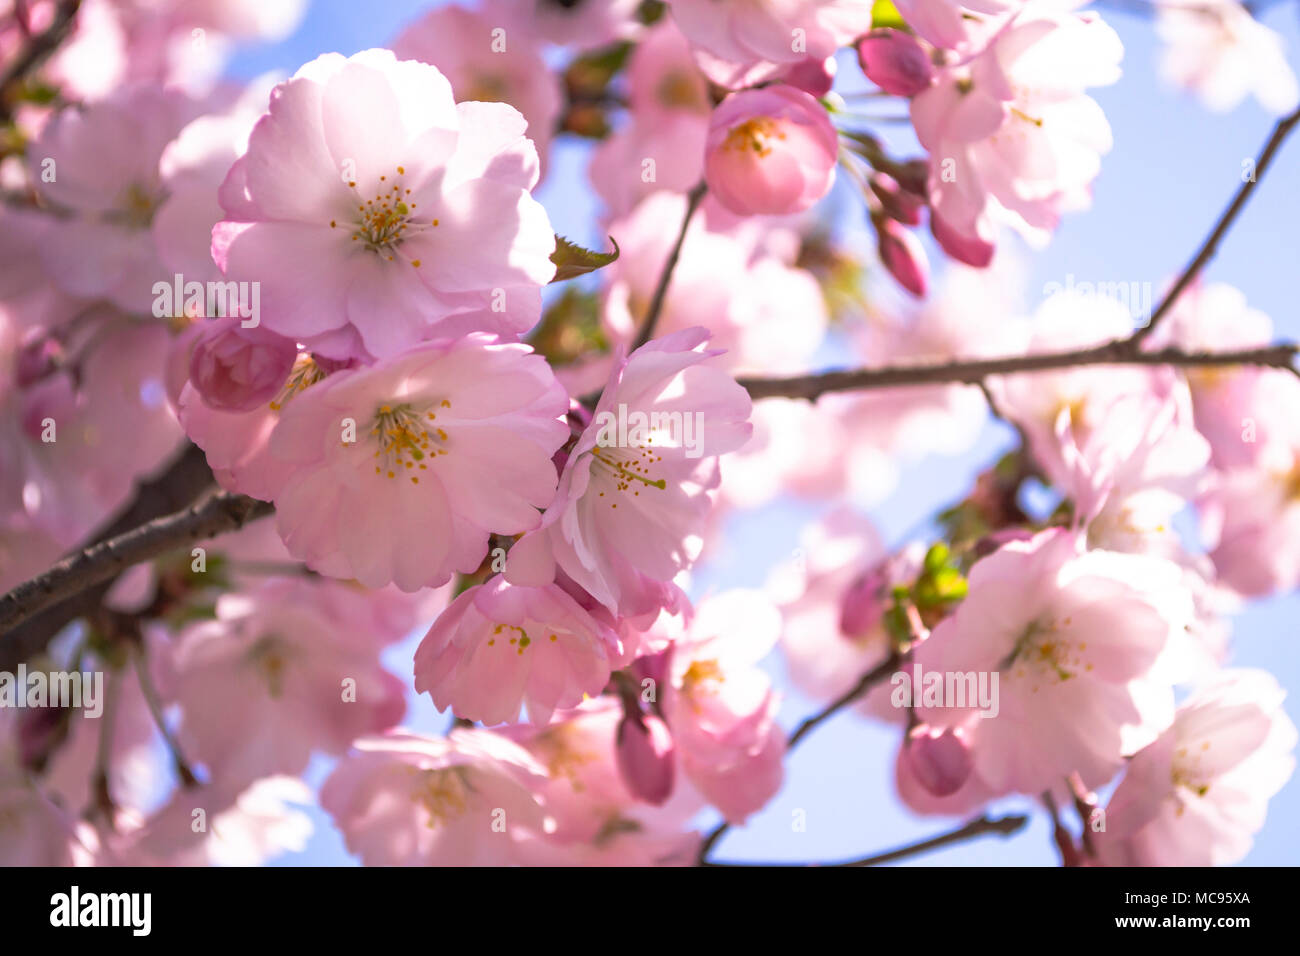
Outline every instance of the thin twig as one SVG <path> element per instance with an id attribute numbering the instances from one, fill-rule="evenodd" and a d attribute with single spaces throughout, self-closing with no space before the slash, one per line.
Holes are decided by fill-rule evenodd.
<path id="1" fill-rule="evenodd" d="M 95 760 L 91 780 L 91 805 L 87 809 L 87 816 L 91 818 L 97 813 L 102 813 L 109 828 L 115 828 L 116 807 L 112 797 L 110 779 L 112 742 L 121 681 L 119 673 L 110 672 L 106 681 L 104 706 L 99 718 L 99 732 Z"/>
<path id="2" fill-rule="evenodd" d="M 0 73 L 0 123 L 6 123 L 12 118 L 19 88 L 25 83 L 29 75 L 36 71 L 57 49 L 69 32 L 81 4 L 81 0 L 60 0 L 55 9 L 53 17 L 48 27 L 41 33 L 30 37 L 15 57 Z"/>
<path id="3" fill-rule="evenodd" d="M 190 788 L 198 786 L 200 782 L 184 757 L 183 752 L 165 720 L 160 697 L 149 673 L 143 645 L 134 650 L 132 654 L 139 685 L 151 715 L 170 753 L 175 771 L 183 787 Z"/>
<path id="4" fill-rule="evenodd" d="M 868 867 L 896 861 L 943 847 L 990 834 L 1010 836 L 1020 831 L 1028 821 L 1028 815 L 1014 814 L 996 818 L 982 815 L 949 832 L 922 841 L 870 856 L 840 862 L 803 864 L 746 862 L 703 862 L 703 866 L 724 867 L 773 867 L 797 865 L 844 867 Z"/>
<path id="5" fill-rule="evenodd" d="M 881 663 L 862 675 L 851 688 L 821 710 L 804 720 L 789 737 L 786 744 L 787 751 L 792 750 L 819 725 L 839 711 L 863 696 L 876 685 L 898 670 L 906 655 L 895 650 Z M 713 847 L 730 828 L 730 824 L 725 821 L 716 826 L 705 838 L 698 851 L 697 860 L 702 865 L 707 865 L 707 858 Z"/>
<path id="6" fill-rule="evenodd" d="M 1034 353 L 1006 357 L 859 368 L 785 377 L 738 379 L 755 400 L 773 397 L 812 399 L 831 392 L 943 384 L 979 385 L 989 376 L 1043 371 L 1093 365 L 1125 365 L 1195 367 L 1249 365 L 1293 369 L 1292 362 L 1299 348 L 1292 342 L 1219 352 L 1188 351 L 1174 347 L 1148 351 L 1134 351 L 1129 345 L 1130 339 L 1117 339 L 1098 346 L 1069 351 Z"/>
<path id="7" fill-rule="evenodd" d="M 695 213 L 707 190 L 706 182 L 701 181 L 687 193 L 687 205 L 679 231 L 673 246 L 662 268 L 640 330 L 629 351 L 633 351 L 645 344 L 652 338 L 666 299 L 667 292 L 691 222 Z"/>
<path id="8" fill-rule="evenodd" d="M 1232 200 L 1222 213 L 1217 223 L 1179 277 L 1163 298 L 1147 325 L 1137 330 L 1130 339 L 1135 348 L 1155 331 L 1158 324 L 1171 309 L 1185 289 L 1195 280 L 1203 268 L 1216 253 L 1219 244 L 1240 213 L 1266 171 L 1283 142 L 1300 121 L 1300 107 L 1278 121 L 1265 145 L 1256 160 L 1252 175 L 1241 184 Z"/>

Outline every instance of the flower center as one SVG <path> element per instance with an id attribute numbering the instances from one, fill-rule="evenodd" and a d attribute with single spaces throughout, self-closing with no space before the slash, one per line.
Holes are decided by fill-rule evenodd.
<path id="1" fill-rule="evenodd" d="M 425 230 L 439 225 L 438 218 L 420 219 L 415 212 L 419 204 L 410 200 L 412 190 L 404 182 L 405 168 L 398 165 L 393 177 L 381 174 L 379 186 L 373 198 L 362 201 L 355 180 L 348 183 L 357 195 L 358 205 L 350 240 L 361 244 L 368 250 L 395 262 L 397 251 L 404 240 Z M 408 259 L 411 265 L 418 268 L 421 264 L 420 259 Z M 331 220 L 330 228 L 338 228 L 338 220 Z"/>
<path id="2" fill-rule="evenodd" d="M 654 479 L 650 477 L 652 465 L 662 460 L 662 455 L 656 455 L 651 440 L 647 440 L 646 446 L 627 449 L 610 446 L 597 446 L 593 451 L 592 475 L 609 479 L 601 483 L 604 489 L 623 493 L 630 492 L 635 497 L 639 497 L 642 488 L 666 489 L 666 480 L 662 478 Z M 606 498 L 606 490 L 598 491 L 598 497 Z M 611 508 L 617 508 L 617 502 L 610 501 Z"/>
<path id="3" fill-rule="evenodd" d="M 448 434 L 436 424 L 437 414 L 428 408 L 417 408 L 408 403 L 381 406 L 376 412 L 369 433 L 378 446 L 374 454 L 376 460 L 375 473 L 394 480 L 399 474 L 428 470 L 426 459 L 447 454 Z M 413 484 L 419 484 L 419 475 L 413 474 L 408 476 Z M 451 403 L 444 399 L 438 407 L 451 408 Z"/>
<path id="4" fill-rule="evenodd" d="M 1010 671 L 1011 676 L 1021 679 L 1030 678 L 1032 693 L 1039 691 L 1039 682 L 1046 679 L 1048 683 L 1061 683 L 1093 669 L 1093 665 L 1085 659 L 1087 644 L 1073 640 L 1068 633 L 1072 619 L 1068 616 L 1058 623 L 1054 618 L 1046 622 L 1036 621 L 1028 627 L 999 669 Z"/>
<path id="5" fill-rule="evenodd" d="M 307 353 L 301 353 L 296 357 L 295 363 L 285 384 L 275 399 L 270 402 L 271 411 L 278 412 L 297 394 L 326 377 L 326 371 Z"/>
<path id="6" fill-rule="evenodd" d="M 694 660 L 682 676 L 682 692 L 689 697 L 693 697 L 705 682 L 723 682 L 725 678 L 717 660 Z"/>
<path id="7" fill-rule="evenodd" d="M 114 209 L 106 214 L 105 218 L 112 222 L 137 230 L 148 228 L 152 222 L 156 211 L 166 197 L 160 189 L 152 189 L 137 183 L 132 183 L 122 192 Z"/>
<path id="8" fill-rule="evenodd" d="M 258 640 L 247 654 L 247 659 L 266 680 L 271 697 L 277 699 L 282 695 L 286 662 L 286 646 L 278 637 L 267 636 Z"/>
<path id="9" fill-rule="evenodd" d="M 447 823 L 464 813 L 468 806 L 468 798 L 473 789 L 465 777 L 466 771 L 462 768 L 457 767 L 448 769 L 425 771 L 421 773 L 415 796 L 418 801 L 429 813 L 428 825 L 432 830 Z"/>
<path id="10" fill-rule="evenodd" d="M 731 128 L 723 145 L 724 150 L 751 150 L 760 157 L 766 157 L 772 150 L 771 139 L 785 139 L 786 135 L 775 119 L 768 117 L 756 117 Z"/>
<path id="11" fill-rule="evenodd" d="M 581 776 L 584 767 L 598 760 L 599 755 L 580 748 L 580 743 L 571 725 L 559 724 L 538 735 L 532 746 L 541 761 L 546 765 L 549 776 L 556 779 L 561 778 L 567 780 L 575 793 L 584 790 L 585 784 Z"/>
<path id="12" fill-rule="evenodd" d="M 687 109 L 698 112 L 708 112 L 708 104 L 701 95 L 700 88 L 691 75 L 681 71 L 673 71 L 663 76 L 656 89 L 657 98 L 662 105 L 670 108 Z"/>
<path id="13" fill-rule="evenodd" d="M 1202 741 L 1197 749 L 1193 751 L 1189 745 L 1180 746 L 1175 752 L 1171 767 L 1171 780 L 1176 792 L 1175 797 L 1182 796 L 1176 791 L 1185 790 L 1199 797 L 1204 797 L 1210 789 L 1210 775 L 1204 772 L 1200 765 L 1201 755 L 1210 748 L 1210 741 Z M 1176 814 L 1181 816 L 1184 809 L 1181 800 Z"/>

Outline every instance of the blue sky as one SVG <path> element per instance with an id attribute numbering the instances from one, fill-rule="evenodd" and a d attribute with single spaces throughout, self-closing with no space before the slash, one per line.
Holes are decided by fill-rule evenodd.
<path id="1" fill-rule="evenodd" d="M 1250 101 L 1227 115 L 1211 114 L 1191 98 L 1162 86 L 1156 74 L 1157 43 L 1151 23 L 1118 9 L 1103 12 L 1125 41 L 1124 76 L 1116 86 L 1094 91 L 1112 125 L 1116 147 L 1104 160 L 1092 210 L 1068 216 L 1049 248 L 1030 257 L 1024 300 L 1032 309 L 1050 282 L 1149 282 L 1156 290 L 1186 263 L 1240 182 L 1243 160 L 1256 154 L 1272 128 L 1272 119 Z M 769 807 L 718 845 L 716 858 L 809 861 L 867 854 L 940 833 L 951 821 L 919 818 L 904 809 L 892 795 L 890 776 L 897 731 L 843 714 L 818 730 L 789 759 L 786 785 Z M 1300 265 L 1300 140 L 1299 135 L 1284 150 L 1204 275 L 1236 285 L 1275 322 L 1279 337 L 1300 338 L 1294 270 Z M 230 75 L 245 79 L 271 69 L 289 72 L 323 52 L 349 53 L 385 43 L 429 2 L 314 0 L 303 26 L 283 43 L 242 50 L 231 63 Z M 971 450 L 956 457 L 931 457 L 905 469 L 897 492 L 869 513 L 893 541 L 966 492 L 973 475 L 1012 441 L 1006 429 L 992 422 L 984 428 Z M 729 522 L 727 542 L 711 565 L 698 570 L 696 585 L 701 592 L 736 586 L 761 586 L 770 566 L 790 556 L 802 525 L 819 512 L 811 506 L 787 502 Z M 1297 651 L 1300 598 L 1293 594 L 1254 604 L 1234 621 L 1233 665 L 1267 667 L 1292 694 L 1286 709 L 1300 718 L 1300 655 Z M 561 140 L 554 150 L 547 182 L 540 194 L 559 233 L 596 241 L 599 210 L 582 186 L 586 147 Z M 1053 865 L 1058 861 L 1043 814 L 1021 799 L 997 803 L 994 810 L 1035 809 L 1032 825 L 1011 840 L 982 839 L 921 857 L 910 864 Z M 1245 863 L 1288 866 L 1300 859 L 1300 783 L 1295 777 L 1271 804 L 1269 818 Z M 352 861 L 326 817 L 312 810 L 318 828 L 305 853 L 281 856 L 279 864 L 338 864 Z M 1300 18 L 1297 4 L 1276 4 L 1262 18 L 1285 37 L 1293 66 L 1300 62 Z M 791 689 L 776 659 L 769 665 L 778 684 L 789 692 L 782 714 L 788 728 L 819 705 Z M 440 733 L 449 720 L 415 698 L 407 725 Z M 390 665 L 409 677 L 412 643 L 393 650 Z M 802 809 L 808 825 L 803 833 L 790 826 L 794 811 Z M 319 782 L 330 763 L 315 762 L 308 779 Z"/>

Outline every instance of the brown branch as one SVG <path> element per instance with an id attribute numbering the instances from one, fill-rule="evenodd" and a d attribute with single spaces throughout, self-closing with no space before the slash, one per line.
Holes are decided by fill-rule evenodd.
<path id="1" fill-rule="evenodd" d="M 788 751 L 793 749 L 820 724 L 864 695 L 879 683 L 899 669 L 906 655 L 895 650 L 887 659 L 861 676 L 854 686 L 824 708 L 803 721 L 789 737 L 786 746 Z M 730 828 L 730 824 L 724 821 L 716 826 L 704 839 L 697 854 L 697 860 L 700 865 L 708 865 L 707 857 L 715 845 Z"/>
<path id="2" fill-rule="evenodd" d="M 188 543 L 238 529 L 251 520 L 272 512 L 271 504 L 245 496 L 221 491 L 181 512 L 155 519 L 131 530 L 93 545 L 55 564 L 49 571 L 16 587 L 0 599 L 0 630 L 16 627 L 40 612 L 99 583 L 109 580 L 126 568 Z"/>
<path id="3" fill-rule="evenodd" d="M 1146 326 L 1137 330 L 1130 339 L 1134 345 L 1140 345 L 1156 328 L 1158 324 L 1171 309 L 1185 289 L 1195 280 L 1204 267 L 1216 253 L 1219 244 L 1242 210 L 1284 141 L 1300 121 L 1300 107 L 1278 121 L 1264 147 L 1256 159 L 1252 176 L 1241 184 L 1232 200 L 1220 216 L 1219 220 L 1174 284 L 1166 294 Z"/>
<path id="4" fill-rule="evenodd" d="M 870 856 L 840 862 L 803 864 L 747 862 L 702 862 L 703 866 L 724 867 L 759 867 L 799 865 L 845 867 L 865 867 L 883 864 L 921 854 L 939 848 L 990 834 L 1009 836 L 1019 832 L 1028 822 L 1029 817 L 1020 813 L 993 819 L 984 815 L 969 821 L 956 829 L 929 839 Z"/>
<path id="5" fill-rule="evenodd" d="M 89 538 L 83 549 L 127 532 L 156 518 L 182 510 L 214 486 L 214 479 L 203 452 L 192 444 L 187 444 L 184 450 L 157 476 L 141 484 L 132 500 L 110 521 Z M 25 623 L 0 635 L 0 670 L 9 671 L 41 650 L 67 624 L 97 610 L 112 583 L 111 579 L 84 589 L 31 618 Z"/>
<path id="6" fill-rule="evenodd" d="M 12 119 L 15 105 L 21 88 L 29 76 L 34 72 L 54 53 L 70 31 L 82 0 L 61 0 L 56 6 L 52 21 L 42 33 L 30 37 L 12 60 L 0 73 L 0 123 L 7 123 Z"/>
<path id="7" fill-rule="evenodd" d="M 989 376 L 1041 371 L 1091 365 L 1125 365 L 1193 367 L 1249 365 L 1293 369 L 1292 361 L 1300 346 L 1288 343 L 1219 352 L 1189 351 L 1173 348 L 1145 351 L 1135 350 L 1132 337 L 1073 351 L 1035 353 L 1016 356 L 840 370 L 805 375 L 775 378 L 743 378 L 738 381 L 755 400 L 772 397 L 799 398 L 813 400 L 829 392 L 943 384 L 979 385 Z"/>
<path id="8" fill-rule="evenodd" d="M 652 338 L 666 299 L 667 292 L 692 219 L 707 190 L 707 184 L 702 181 L 687 193 L 687 205 L 679 231 L 674 244 L 662 268 L 640 330 L 629 351 L 633 351 L 645 344 Z"/>

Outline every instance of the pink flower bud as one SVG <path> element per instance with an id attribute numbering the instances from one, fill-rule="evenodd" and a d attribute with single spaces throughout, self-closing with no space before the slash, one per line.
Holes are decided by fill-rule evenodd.
<path id="1" fill-rule="evenodd" d="M 878 253 L 882 263 L 894 278 L 911 294 L 919 298 L 925 297 L 928 286 L 928 261 L 920 243 L 912 233 L 893 219 L 877 216 L 874 221 L 878 238 Z"/>
<path id="2" fill-rule="evenodd" d="M 904 756 L 915 779 L 932 796 L 941 797 L 953 794 L 963 786 L 971 774 L 973 763 L 970 749 L 960 728 L 941 729 L 920 725 L 909 731 L 904 749 Z"/>
<path id="3" fill-rule="evenodd" d="M 913 226 L 919 225 L 921 220 L 921 210 L 925 204 L 924 199 L 910 191 L 903 190 L 893 177 L 883 173 L 875 173 L 869 181 L 873 193 L 880 201 L 882 210 L 888 217 L 906 225 Z"/>
<path id="4" fill-rule="evenodd" d="M 885 92 L 897 96 L 912 97 L 929 87 L 934 79 L 934 69 L 926 50 L 914 36 L 895 29 L 875 29 L 857 43 L 858 60 L 865 75 Z"/>
<path id="5" fill-rule="evenodd" d="M 892 176 L 902 190 L 917 197 L 923 201 L 928 202 L 929 196 L 929 163 L 927 159 L 916 158 L 900 163 L 895 163 L 890 170 Z"/>
<path id="6" fill-rule="evenodd" d="M 283 386 L 293 367 L 298 352 L 293 342 L 274 333 L 260 328 L 242 329 L 239 319 L 228 317 L 209 322 L 194 344 L 190 364 L 190 380 L 207 405 L 215 409 L 231 412 L 247 412 L 272 400 Z"/>
<path id="7" fill-rule="evenodd" d="M 624 716 L 620 723 L 617 735 L 617 762 L 621 778 L 632 794 L 641 801 L 655 805 L 661 805 L 666 802 L 673 790 L 675 779 L 675 745 L 669 729 L 661 719 L 652 715 Z"/>
<path id="8" fill-rule="evenodd" d="M 809 57 L 788 68 L 783 77 L 785 82 L 818 98 L 825 96 L 832 88 L 836 70 L 836 61 L 832 56 L 824 59 Z"/>
<path id="9" fill-rule="evenodd" d="M 846 637 L 857 638 L 880 626 L 885 607 L 884 598 L 888 580 L 882 566 L 877 566 L 856 579 L 845 594 L 841 602 L 839 627 Z"/>
<path id="10" fill-rule="evenodd" d="M 785 84 L 742 91 L 729 96 L 713 111 L 706 143 L 705 174 L 709 189 L 724 207 L 740 215 L 764 214 L 781 215 L 804 211 L 828 192 L 832 184 L 838 152 L 838 137 L 822 104 L 808 94 Z"/>
<path id="11" fill-rule="evenodd" d="M 990 264 L 994 251 L 994 244 L 976 235 L 965 235 L 954 229 L 936 212 L 932 212 L 930 224 L 932 234 L 941 247 L 950 257 L 973 267 L 984 268 Z"/>

